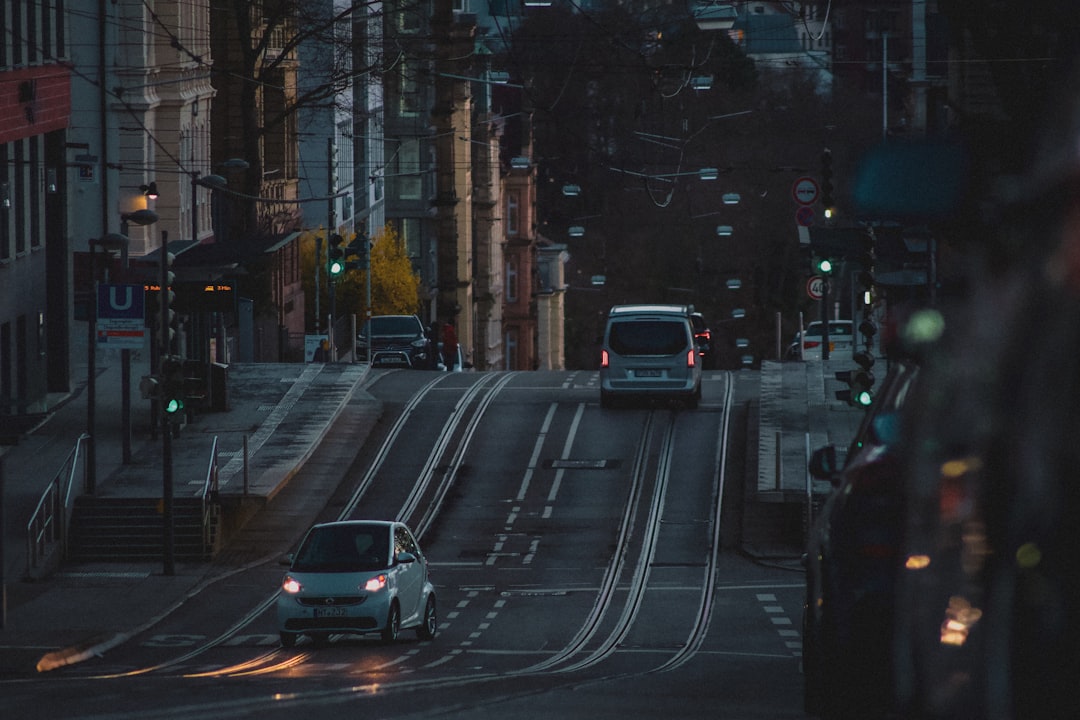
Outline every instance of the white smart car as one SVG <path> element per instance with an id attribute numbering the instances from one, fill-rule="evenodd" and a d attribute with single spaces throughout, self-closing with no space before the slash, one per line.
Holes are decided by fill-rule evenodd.
<path id="1" fill-rule="evenodd" d="M 434 638 L 437 628 L 435 589 L 428 578 L 427 563 L 411 531 L 401 522 L 364 520 L 331 522 L 315 525 L 308 532 L 296 552 L 284 561 L 289 568 L 282 582 L 277 604 L 278 625 L 282 647 L 293 647 L 301 634 L 308 635 L 315 643 L 326 643 L 331 633 L 346 634 L 380 633 L 383 642 L 395 642 L 401 629 L 413 628 L 418 638 L 428 640 Z"/>

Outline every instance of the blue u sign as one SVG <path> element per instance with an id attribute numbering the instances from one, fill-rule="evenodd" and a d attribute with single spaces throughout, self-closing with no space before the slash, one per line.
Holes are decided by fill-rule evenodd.
<path id="1" fill-rule="evenodd" d="M 98 286 L 98 317 L 102 319 L 144 319 L 144 286 L 132 284 L 113 284 L 103 283 Z"/>

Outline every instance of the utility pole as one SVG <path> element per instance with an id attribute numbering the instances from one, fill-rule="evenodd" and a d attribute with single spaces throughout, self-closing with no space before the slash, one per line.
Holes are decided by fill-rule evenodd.
<path id="1" fill-rule="evenodd" d="M 318 335 L 320 326 L 320 272 L 321 256 L 322 238 L 321 235 L 315 237 L 315 259 L 314 276 L 315 298 L 315 334 Z"/>

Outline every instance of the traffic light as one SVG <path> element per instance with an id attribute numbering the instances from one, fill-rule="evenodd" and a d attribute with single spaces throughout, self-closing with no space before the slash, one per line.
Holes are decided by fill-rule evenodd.
<path id="1" fill-rule="evenodd" d="M 815 256 L 812 260 L 812 270 L 816 273 L 822 275 L 829 275 L 835 270 L 835 263 L 829 258 Z"/>
<path id="2" fill-rule="evenodd" d="M 151 329 L 160 356 L 171 355 L 178 331 L 178 317 L 174 308 L 175 294 L 171 287 L 175 280 L 175 275 L 171 269 L 175 257 L 170 253 L 164 253 L 159 281 L 156 285 L 147 284 L 144 288 L 146 293 L 147 324 Z"/>
<path id="3" fill-rule="evenodd" d="M 361 231 L 356 236 L 352 243 L 346 246 L 346 270 L 367 270 L 370 266 L 370 244 L 366 235 Z"/>
<path id="4" fill-rule="evenodd" d="M 821 199 L 824 211 L 825 218 L 831 218 L 834 214 L 833 183 L 832 154 L 830 148 L 824 148 L 821 158 Z"/>
<path id="5" fill-rule="evenodd" d="M 864 304 L 869 306 L 872 302 L 872 292 L 875 284 L 874 271 L 874 238 L 870 232 L 861 235 L 856 255 L 854 259 L 858 267 L 855 277 L 856 282 L 861 290 Z"/>
<path id="6" fill-rule="evenodd" d="M 344 238 L 340 235 L 335 233 L 330 236 L 329 242 L 327 271 L 328 277 L 332 280 L 342 275 L 346 268 L 344 259 L 345 253 L 343 248 Z"/>
<path id="7" fill-rule="evenodd" d="M 867 408 L 873 403 L 873 386 L 875 379 L 871 369 L 874 363 L 874 357 L 868 352 L 858 352 L 853 355 L 853 359 L 858 366 L 856 369 L 836 372 L 834 377 L 848 385 L 848 389 L 835 391 L 837 399 L 845 401 L 854 406 Z"/>
<path id="8" fill-rule="evenodd" d="M 868 318 L 864 318 L 860 323 L 859 330 L 865 350 L 869 351 L 873 344 L 873 339 L 877 332 L 877 328 L 874 322 Z M 873 359 L 870 355 L 870 364 L 873 365 Z M 869 355 L 868 351 L 866 354 Z"/>
<path id="9" fill-rule="evenodd" d="M 162 359 L 161 404 L 166 419 L 176 421 L 182 417 L 185 403 L 183 361 L 174 356 L 168 356 Z"/>

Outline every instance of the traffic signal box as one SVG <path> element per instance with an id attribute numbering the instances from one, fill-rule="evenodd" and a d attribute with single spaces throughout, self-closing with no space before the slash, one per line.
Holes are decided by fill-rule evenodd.
<path id="1" fill-rule="evenodd" d="M 367 270 L 370 266 L 370 244 L 365 234 L 361 232 L 356 235 L 352 242 L 345 248 L 346 270 Z"/>
<path id="2" fill-rule="evenodd" d="M 341 276 L 344 272 L 346 268 L 345 259 L 345 251 L 343 247 L 344 239 L 341 235 L 335 233 L 330 236 L 329 240 L 327 273 L 328 277 L 332 280 Z"/>
<path id="3" fill-rule="evenodd" d="M 873 387 L 875 378 L 871 370 L 875 362 L 871 349 L 873 338 L 876 333 L 876 325 L 869 319 L 864 319 L 859 326 L 859 331 L 864 345 L 864 349 L 853 354 L 853 360 L 857 367 L 851 370 L 835 372 L 836 379 L 847 384 L 849 389 L 835 391 L 836 399 L 844 401 L 854 406 L 866 408 L 872 404 L 874 398 Z"/>
<path id="4" fill-rule="evenodd" d="M 178 422 L 182 419 L 185 405 L 184 370 L 182 360 L 173 356 L 169 356 L 162 359 L 161 402 L 164 415 L 167 420 Z"/>
<path id="5" fill-rule="evenodd" d="M 821 158 L 821 176 L 820 181 L 821 199 L 824 217 L 830 218 L 834 215 L 835 205 L 833 195 L 833 181 L 832 154 L 830 148 L 824 148 Z"/>

